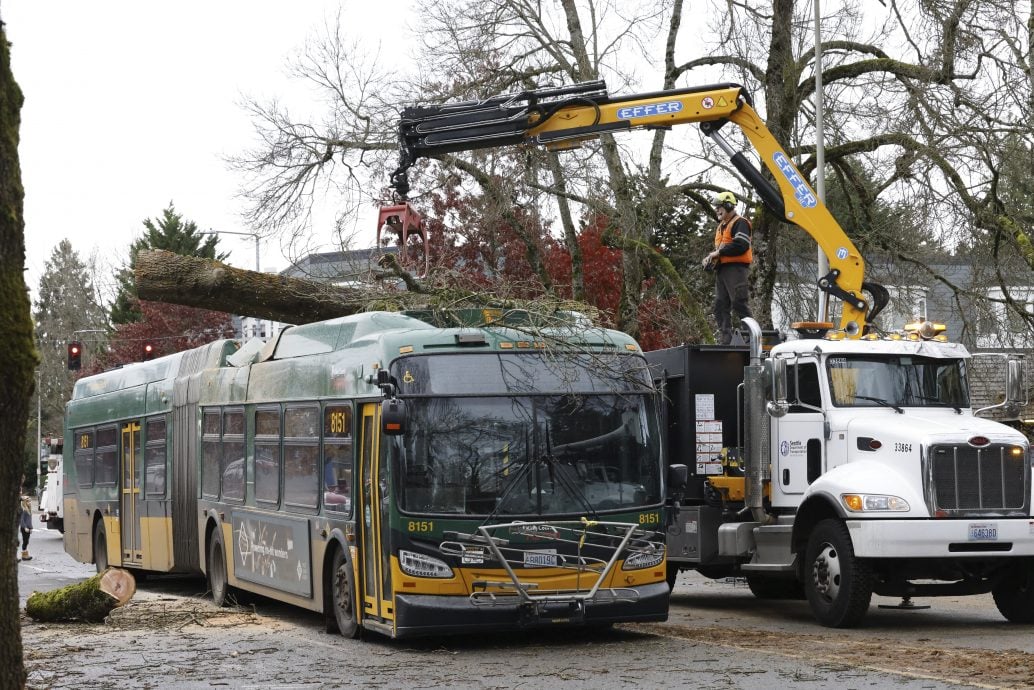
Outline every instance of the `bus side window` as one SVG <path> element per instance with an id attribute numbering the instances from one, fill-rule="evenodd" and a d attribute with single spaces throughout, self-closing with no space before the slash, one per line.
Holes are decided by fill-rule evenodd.
<path id="1" fill-rule="evenodd" d="M 318 471 L 319 461 L 319 410 L 316 405 L 300 407 L 287 407 L 284 416 L 284 502 L 289 505 L 306 508 L 316 508 L 318 503 L 320 480 Z"/>
<path id="2" fill-rule="evenodd" d="M 326 510 L 350 513 L 351 506 L 353 454 L 352 433 L 352 408 L 349 404 L 327 405 L 324 411 L 323 439 L 324 477 L 323 499 Z"/>
<path id="3" fill-rule="evenodd" d="M 157 418 L 146 421 L 145 473 L 145 481 L 146 493 L 148 497 L 160 498 L 165 496 L 166 490 L 166 423 L 164 418 Z"/>
<path id="4" fill-rule="evenodd" d="M 223 431 L 221 448 L 222 496 L 224 500 L 239 501 L 244 500 L 245 472 L 244 415 L 242 410 L 237 409 L 223 411 Z"/>
<path id="5" fill-rule="evenodd" d="M 272 408 L 255 410 L 255 497 L 258 502 L 277 505 L 280 499 L 280 477 L 282 464 L 280 422 L 280 408 Z"/>
<path id="6" fill-rule="evenodd" d="M 216 409 L 205 409 L 203 417 L 202 458 L 202 493 L 203 497 L 217 498 L 219 493 L 220 475 L 219 469 L 221 416 L 220 411 Z"/>
<path id="7" fill-rule="evenodd" d="M 118 482 L 117 431 L 115 426 L 97 428 L 96 435 L 96 452 L 94 468 L 94 481 L 96 485 L 104 485 L 113 486 Z"/>
<path id="8" fill-rule="evenodd" d="M 83 487 L 92 487 L 94 482 L 94 435 L 92 430 L 75 432 L 75 467 L 78 486 Z"/>

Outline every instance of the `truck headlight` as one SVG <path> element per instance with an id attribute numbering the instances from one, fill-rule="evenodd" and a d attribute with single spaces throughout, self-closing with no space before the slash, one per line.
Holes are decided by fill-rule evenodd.
<path id="1" fill-rule="evenodd" d="M 848 511 L 855 512 L 906 512 L 910 510 L 909 504 L 903 499 L 897 496 L 877 494 L 842 494 L 841 499 Z"/>
<path id="2" fill-rule="evenodd" d="M 406 574 L 419 577 L 436 578 L 450 578 L 454 575 L 452 569 L 442 560 L 426 555 L 400 549 L 399 554 L 400 569 Z"/>
<path id="3" fill-rule="evenodd" d="M 622 568 L 623 571 L 638 570 L 653 567 L 661 563 L 664 557 L 664 549 L 658 549 L 656 550 L 647 550 L 631 552 L 624 561 Z"/>

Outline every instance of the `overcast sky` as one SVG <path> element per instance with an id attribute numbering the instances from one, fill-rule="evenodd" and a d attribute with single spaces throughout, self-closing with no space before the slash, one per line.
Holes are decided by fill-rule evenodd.
<path id="1" fill-rule="evenodd" d="M 344 17 L 370 39 L 399 29 L 384 20 L 385 15 L 398 22 L 400 13 L 385 13 L 384 5 L 353 0 L 289 2 L 262 0 L 101 0 L 0 0 L 0 12 L 11 44 L 13 73 L 25 96 L 19 148 L 25 194 L 27 284 L 34 293 L 48 256 L 61 239 L 68 238 L 85 261 L 96 248 L 110 265 L 122 260 L 131 241 L 142 234 L 142 220 L 159 216 L 171 200 L 181 214 L 205 230 L 248 231 L 239 220 L 238 178 L 224 163 L 225 156 L 240 152 L 252 142 L 253 128 L 239 103 L 242 96 L 278 96 L 290 90 L 284 70 L 287 59 L 303 46 L 307 37 L 344 5 Z M 233 266 L 255 268 L 254 238 L 223 235 L 219 244 Z M 283 269 L 287 264 L 276 241 L 261 244 L 261 269 Z"/>

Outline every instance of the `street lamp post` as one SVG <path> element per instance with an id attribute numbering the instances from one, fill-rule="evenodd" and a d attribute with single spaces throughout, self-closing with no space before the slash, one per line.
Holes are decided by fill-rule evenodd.
<path id="1" fill-rule="evenodd" d="M 256 272 L 260 272 L 260 237 L 257 233 L 234 231 L 205 231 L 200 234 L 213 235 L 221 235 L 219 234 L 236 235 L 249 236 L 255 239 L 255 267 Z"/>

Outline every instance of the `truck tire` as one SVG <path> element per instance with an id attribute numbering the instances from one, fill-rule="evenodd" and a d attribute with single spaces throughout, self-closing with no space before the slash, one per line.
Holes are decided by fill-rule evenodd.
<path id="1" fill-rule="evenodd" d="M 756 598 L 764 600 L 802 600 L 806 598 L 803 584 L 794 578 L 777 578 L 754 575 L 747 575 L 746 580 L 751 592 Z"/>
<path id="2" fill-rule="evenodd" d="M 1029 565 L 1025 564 L 1013 568 L 1006 575 L 992 590 L 992 596 L 999 611 L 1007 620 L 1013 623 L 1026 624 L 1034 623 L 1034 569 Z"/>
<path id="3" fill-rule="evenodd" d="M 869 608 L 873 586 L 873 574 L 868 563 L 855 557 L 850 537 L 846 527 L 839 520 L 827 519 L 817 524 L 807 541 L 804 579 L 805 591 L 814 616 L 824 627 L 847 628 L 857 626 Z"/>

